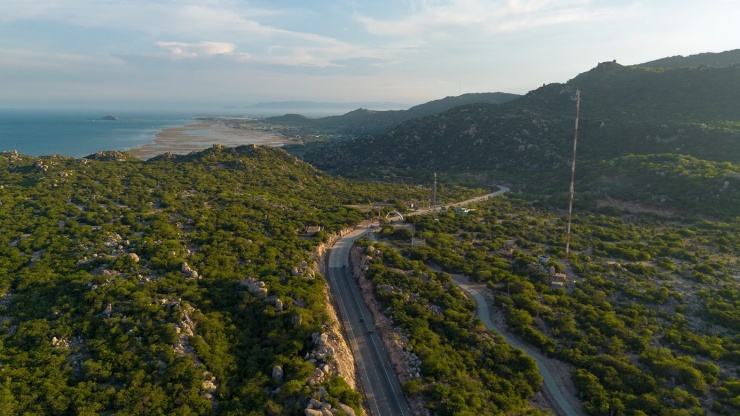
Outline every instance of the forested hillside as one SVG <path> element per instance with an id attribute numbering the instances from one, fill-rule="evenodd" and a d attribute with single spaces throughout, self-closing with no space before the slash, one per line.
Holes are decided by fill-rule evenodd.
<path id="1" fill-rule="evenodd" d="M 653 65 L 627 67 L 607 61 L 563 84 L 548 84 L 504 105 L 472 104 L 427 117 L 407 121 L 387 133 L 323 146 L 307 152 L 305 158 L 319 167 L 344 174 L 398 181 L 419 180 L 437 171 L 442 179 L 488 184 L 492 180 L 506 183 L 516 192 L 498 200 L 479 204 L 473 211 L 444 210 L 436 217 L 411 217 L 413 232 L 385 227 L 379 235 L 388 239 L 382 249 L 384 261 L 370 265 L 375 292 L 404 330 L 430 338 L 420 315 L 434 321 L 434 307 L 419 313 L 415 303 L 432 302 L 416 284 L 419 277 L 430 283 L 456 273 L 487 285 L 495 296 L 496 312 L 512 332 L 549 356 L 571 366 L 576 393 L 588 415 L 734 415 L 740 410 L 738 299 L 740 210 L 740 71 L 738 65 L 708 64 L 703 59 L 732 59 L 732 53 L 671 60 Z M 570 257 L 565 256 L 565 223 L 575 128 L 576 92 L 581 95 L 575 209 Z M 426 377 L 408 387 L 427 397 L 437 390 L 435 369 L 427 367 Z M 410 343 L 409 351 L 438 361 L 425 342 Z"/>
<path id="2" fill-rule="evenodd" d="M 360 222 L 364 214 L 346 205 L 378 200 L 392 203 L 427 196 L 429 189 L 353 182 L 331 177 L 279 149 L 246 146 L 233 149 L 219 147 L 188 156 L 160 157 L 144 162 L 118 152 L 100 153 L 81 160 L 57 156 L 33 158 L 6 151 L 0 157 L 0 406 L 3 414 L 206 414 L 214 410 L 222 414 L 301 414 L 312 396 L 337 406 L 341 401 L 358 411 L 362 398 L 335 373 L 319 370 L 331 358 L 308 359 L 306 355 L 317 349 L 316 335 L 327 325 L 326 281 L 316 272 L 310 252 L 331 233 Z M 317 234 L 305 235 L 307 226 L 323 226 Z"/>
<path id="3" fill-rule="evenodd" d="M 474 210 L 465 212 L 443 211 L 436 216 L 410 217 L 416 236 L 426 244 L 411 244 L 405 234 L 386 226 L 379 235 L 388 238 L 387 244 L 380 245 L 382 261 L 373 252 L 370 271 L 377 298 L 387 305 L 394 321 L 410 334 L 409 350 L 422 358 L 422 378 L 409 383 L 413 391 L 432 396 L 439 390 L 438 380 L 457 380 L 446 387 L 447 391 L 470 399 L 449 405 L 486 415 L 476 398 L 477 388 L 455 388 L 469 385 L 496 381 L 470 363 L 497 355 L 475 341 L 474 329 L 461 344 L 462 334 L 450 329 L 448 321 L 466 322 L 467 316 L 451 313 L 445 304 L 459 293 L 451 287 L 445 295 L 433 292 L 441 284 L 450 286 L 449 274 L 458 274 L 488 285 L 495 298 L 494 314 L 505 320 L 509 330 L 547 355 L 570 365 L 578 397 L 589 415 L 736 415 L 740 409 L 740 262 L 740 218 L 732 222 L 686 221 L 656 216 L 651 213 L 624 215 L 607 211 L 601 214 L 577 214 L 574 219 L 570 262 L 565 261 L 565 223 L 560 213 L 533 207 L 529 201 L 509 195 L 477 204 Z M 462 374 L 444 372 L 444 368 L 467 368 Z M 463 344 L 476 345 L 470 353 Z M 498 397 L 486 400 L 498 406 Z"/>
<path id="4" fill-rule="evenodd" d="M 740 109 L 740 67 L 660 69 L 624 66 L 607 61 L 563 84 L 552 84 L 541 87 L 516 100 L 502 105 L 474 104 L 455 108 L 444 113 L 408 121 L 388 133 L 322 147 L 305 155 L 306 160 L 324 169 L 361 176 L 390 177 L 421 177 L 435 171 L 452 176 L 472 176 L 505 180 L 539 193 L 550 195 L 567 192 L 573 148 L 576 90 L 580 90 L 582 98 L 579 129 L 577 186 L 578 190 L 609 196 L 609 191 L 591 178 L 598 173 L 607 183 L 617 174 L 623 188 L 650 185 L 656 192 L 647 199 L 660 199 L 656 194 L 665 193 L 663 176 L 672 177 L 677 173 L 667 166 L 652 165 L 650 169 L 659 170 L 655 175 L 629 177 L 605 168 L 630 155 L 678 155 L 708 164 L 719 164 L 716 169 L 726 173 L 726 192 L 719 194 L 708 189 L 692 188 L 689 193 L 700 196 L 693 204 L 682 204 L 692 213 L 708 209 L 711 215 L 738 215 L 736 193 L 719 208 L 704 203 L 716 195 L 725 200 L 737 189 L 737 163 L 740 159 Z M 668 199 L 687 199 L 680 195 L 684 190 L 672 189 Z"/>
<path id="5" fill-rule="evenodd" d="M 663 58 L 636 65 L 637 66 L 656 68 L 667 68 L 696 67 L 705 66 L 718 67 L 731 66 L 740 64 L 740 49 L 736 49 L 715 54 L 710 52 L 686 56 L 681 55 Z"/>

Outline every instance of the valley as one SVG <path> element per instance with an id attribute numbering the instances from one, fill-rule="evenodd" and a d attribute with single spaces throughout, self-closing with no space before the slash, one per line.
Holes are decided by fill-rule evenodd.
<path id="1" fill-rule="evenodd" d="M 296 115 L 245 121 L 216 117 L 234 129 L 276 132 L 293 140 L 286 147 L 217 145 L 187 154 L 168 152 L 143 160 L 124 152 L 99 152 L 79 159 L 57 155 L 33 157 L 10 151 L 0 153 L 0 408 L 7 414 L 422 415 L 734 415 L 740 411 L 740 66 L 731 50 L 725 54 L 666 59 L 630 66 L 606 61 L 564 83 L 548 84 L 522 95 L 500 93 L 464 94 L 397 111 L 356 110 L 344 115 L 313 119 Z M 576 90 L 583 95 L 570 252 L 566 254 L 566 228 Z"/>

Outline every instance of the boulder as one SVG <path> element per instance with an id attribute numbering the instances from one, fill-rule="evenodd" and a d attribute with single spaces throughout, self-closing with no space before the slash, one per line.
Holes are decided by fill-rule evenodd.
<path id="1" fill-rule="evenodd" d="M 273 367 L 272 372 L 272 377 L 273 379 L 278 381 L 282 381 L 283 377 L 283 370 L 281 366 L 277 365 Z"/>
<path id="2" fill-rule="evenodd" d="M 264 282 L 260 281 L 255 278 L 250 278 L 242 281 L 240 283 L 241 286 L 246 286 L 249 293 L 250 293 L 260 298 L 264 298 L 267 296 L 268 290 Z"/>
<path id="3" fill-rule="evenodd" d="M 340 402 L 338 406 L 340 410 L 341 410 L 348 416 L 356 416 L 354 409 L 347 405 Z"/>
<path id="4" fill-rule="evenodd" d="M 326 346 L 328 339 L 328 335 L 325 333 L 314 332 L 312 335 L 312 340 L 314 344 L 321 348 Z"/>
<path id="5" fill-rule="evenodd" d="M 315 399 L 311 398 L 309 402 L 309 406 L 307 407 L 314 409 L 321 409 L 322 407 L 322 403 Z"/>
<path id="6" fill-rule="evenodd" d="M 193 270 L 187 263 L 188 262 L 183 262 L 181 268 L 181 270 L 186 277 L 192 278 L 199 279 L 200 277 L 197 271 Z"/>

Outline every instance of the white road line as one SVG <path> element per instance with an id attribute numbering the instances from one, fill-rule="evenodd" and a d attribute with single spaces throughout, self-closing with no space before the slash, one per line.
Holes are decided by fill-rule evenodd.
<path id="1" fill-rule="evenodd" d="M 372 334 L 368 334 L 377 355 L 381 363 L 382 370 L 385 375 L 389 385 L 394 394 L 393 393 L 393 397 L 399 409 L 404 414 L 404 408 L 401 404 L 398 398 L 399 393 L 395 387 L 395 385 L 392 381 L 385 365 L 382 365 L 384 362 L 382 355 L 380 353 L 381 350 Z M 351 290 L 354 299 L 360 312 L 364 320 L 363 308 L 359 301 L 358 297 L 357 290 Z"/>
<path id="2" fill-rule="evenodd" d="M 351 344 L 355 347 L 352 348 L 359 354 L 359 349 L 353 335 L 352 326 L 348 316 L 346 308 L 341 300 L 341 295 L 337 301 L 340 308 L 340 310 L 346 320 L 345 325 L 345 330 L 349 332 L 347 335 Z M 366 381 L 366 385 L 369 385 L 370 381 L 368 374 L 363 361 L 360 358 L 360 370 Z M 371 401 L 371 398 L 366 396 L 370 405 L 375 405 L 376 414 L 380 416 L 380 411 L 374 396 Z M 331 277 L 334 282 L 334 286 L 339 293 L 340 289 L 336 281 L 335 274 L 330 272 Z M 330 259 L 332 254 L 330 253 Z M 355 359 L 356 363 L 357 359 Z"/>

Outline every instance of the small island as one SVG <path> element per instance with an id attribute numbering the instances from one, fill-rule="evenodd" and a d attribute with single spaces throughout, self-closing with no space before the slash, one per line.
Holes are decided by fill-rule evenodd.
<path id="1" fill-rule="evenodd" d="M 100 120 L 114 121 L 118 121 L 120 120 L 116 117 L 111 115 L 108 115 L 101 117 Z"/>

